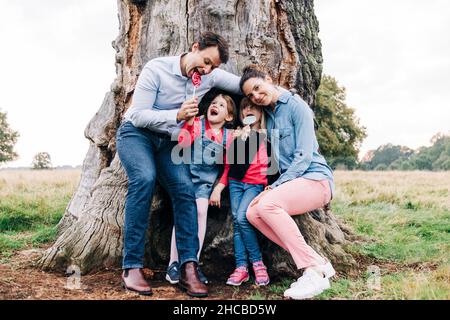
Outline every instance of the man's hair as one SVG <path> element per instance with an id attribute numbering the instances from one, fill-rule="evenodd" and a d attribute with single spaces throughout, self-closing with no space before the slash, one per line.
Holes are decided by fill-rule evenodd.
<path id="1" fill-rule="evenodd" d="M 227 42 L 224 38 L 219 35 L 212 32 L 203 32 L 200 36 L 195 42 L 199 43 L 199 49 L 202 50 L 211 47 L 217 46 L 219 52 L 219 56 L 222 63 L 227 63 L 227 62 L 229 58 L 229 46 Z"/>
<path id="2" fill-rule="evenodd" d="M 264 68 L 255 64 L 253 64 L 246 66 L 243 70 L 243 74 L 240 80 L 239 86 L 242 92 L 243 85 L 246 81 L 252 78 L 258 78 L 265 79 L 269 74 Z"/>

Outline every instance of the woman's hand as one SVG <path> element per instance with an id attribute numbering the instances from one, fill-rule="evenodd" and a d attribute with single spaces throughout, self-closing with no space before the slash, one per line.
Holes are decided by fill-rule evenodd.
<path id="1" fill-rule="evenodd" d="M 269 186 L 267 186 L 264 190 L 264 191 L 259 194 L 259 195 L 254 198 L 250 204 L 250 207 L 252 207 L 256 205 L 260 201 L 262 197 L 272 190 L 273 189 Z"/>

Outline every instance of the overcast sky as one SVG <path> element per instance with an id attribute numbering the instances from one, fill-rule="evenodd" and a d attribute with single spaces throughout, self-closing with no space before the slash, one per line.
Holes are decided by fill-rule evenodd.
<path id="1" fill-rule="evenodd" d="M 450 1 L 446 0 L 377 0 L 315 0 L 316 12 L 319 20 L 324 59 L 324 72 L 335 77 L 347 90 L 347 103 L 354 108 L 363 125 L 367 127 L 368 135 L 362 147 L 362 153 L 389 142 L 415 147 L 428 144 L 435 132 L 450 132 L 450 36 Z M 0 0 L 0 38 L 2 42 L 0 57 L 2 68 L 0 80 L 0 109 L 7 112 L 10 125 L 21 134 L 15 149 L 21 157 L 7 166 L 30 166 L 34 154 L 44 150 L 51 154 L 53 165 L 77 165 L 82 163 L 89 144 L 83 134 L 84 128 L 98 109 L 115 76 L 114 51 L 110 44 L 118 34 L 117 6 L 115 0 L 39 0 Z"/>

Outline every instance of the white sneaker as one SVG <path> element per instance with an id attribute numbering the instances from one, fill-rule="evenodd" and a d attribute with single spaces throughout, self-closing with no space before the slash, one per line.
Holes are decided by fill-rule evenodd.
<path id="1" fill-rule="evenodd" d="M 298 300 L 303 299 L 311 298 L 321 293 L 325 290 L 330 288 L 330 283 L 328 278 L 321 275 L 316 271 L 312 269 L 306 269 L 303 275 L 299 278 L 295 284 L 291 285 L 291 288 L 287 289 L 284 293 L 284 297 Z"/>
<path id="2" fill-rule="evenodd" d="M 317 266 L 311 269 L 316 270 L 317 270 L 323 273 L 324 277 L 329 279 L 329 278 L 333 277 L 336 273 L 335 269 L 333 267 L 330 262 L 325 263 L 327 264 Z M 297 282 L 295 282 L 291 284 L 291 287 L 293 287 L 297 285 Z"/>
<path id="3" fill-rule="evenodd" d="M 320 269 L 319 270 L 323 272 L 323 273 L 326 278 L 330 278 L 334 276 L 336 273 L 335 269 L 333 267 L 330 262 L 327 262 L 327 263 L 323 265 L 318 266 L 316 267 Z"/>

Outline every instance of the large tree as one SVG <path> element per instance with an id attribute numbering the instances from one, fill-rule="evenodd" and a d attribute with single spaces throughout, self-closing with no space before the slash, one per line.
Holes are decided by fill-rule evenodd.
<path id="1" fill-rule="evenodd" d="M 83 272 L 102 267 L 120 266 L 122 251 L 122 231 L 124 204 L 127 187 L 127 180 L 116 152 L 115 143 L 115 133 L 124 112 L 130 105 L 135 85 L 140 71 L 146 62 L 155 57 L 179 54 L 188 51 L 200 31 L 210 30 L 222 35 L 230 42 L 230 60 L 223 68 L 239 75 L 243 67 L 251 62 L 260 63 L 273 70 L 274 80 L 281 85 L 295 89 L 309 104 L 313 103 L 315 93 L 320 83 L 322 68 L 321 44 L 318 35 L 318 23 L 314 13 L 312 0 L 285 1 L 275 0 L 247 1 L 233 0 L 213 2 L 205 0 L 170 0 L 134 1 L 141 3 L 136 5 L 129 0 L 118 0 L 120 28 L 119 35 L 113 44 L 116 51 L 116 66 L 117 76 L 100 109 L 86 128 L 85 135 L 90 141 L 90 147 L 83 164 L 81 181 L 59 225 L 59 237 L 52 247 L 47 250 L 39 262 L 44 269 L 63 269 L 72 263 L 77 264 Z M 309 244 L 332 260 L 339 270 L 350 269 L 356 263 L 351 256 L 345 252 L 346 237 L 332 213 L 326 210 L 318 210 L 312 213 L 300 216 L 296 219 Z M 206 274 L 210 270 L 219 275 L 232 270 L 234 263 L 232 237 L 232 225 L 229 207 L 225 205 L 221 210 L 213 209 L 209 212 L 208 228 L 202 259 Z M 153 199 L 149 238 L 146 248 L 146 265 L 163 267 L 167 264 L 172 223 L 172 215 L 167 195 L 158 187 Z M 295 266 L 286 253 L 268 241 L 263 241 L 263 252 L 273 275 L 294 273 Z"/>
<path id="2" fill-rule="evenodd" d="M 16 143 L 19 136 L 18 132 L 17 132 L 10 128 L 9 124 L 7 121 L 7 114 L 0 111 L 0 163 L 10 161 L 16 159 L 18 155 L 14 150 L 15 143 Z"/>

